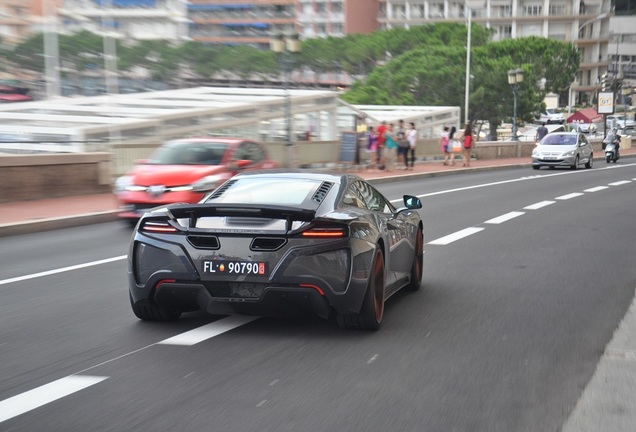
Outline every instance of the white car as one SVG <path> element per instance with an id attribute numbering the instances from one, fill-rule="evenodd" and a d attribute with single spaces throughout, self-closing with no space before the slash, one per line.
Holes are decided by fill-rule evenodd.
<path id="1" fill-rule="evenodd" d="M 546 135 L 532 151 L 532 165 L 533 169 L 538 170 L 544 165 L 552 169 L 556 167 L 568 167 L 576 171 L 582 163 L 589 170 L 593 165 L 593 149 L 591 145 L 584 134 L 579 132 L 557 132 Z"/>
<path id="2" fill-rule="evenodd" d="M 550 108 L 545 110 L 545 112 L 540 114 L 538 119 L 539 123 L 553 124 L 557 123 L 562 125 L 565 121 L 565 118 L 563 114 L 554 109 Z"/>
<path id="3" fill-rule="evenodd" d="M 612 127 L 615 120 L 616 122 L 616 126 L 622 129 L 634 129 L 636 125 L 636 121 L 630 119 L 626 119 L 624 115 L 619 115 L 616 114 L 612 115 L 608 115 L 606 119 L 606 127 Z"/>

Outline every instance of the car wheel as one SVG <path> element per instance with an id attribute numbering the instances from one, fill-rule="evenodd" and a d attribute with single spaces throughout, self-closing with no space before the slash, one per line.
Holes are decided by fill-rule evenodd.
<path id="1" fill-rule="evenodd" d="M 418 227 L 416 238 L 414 257 L 411 270 L 411 275 L 409 284 L 407 285 L 407 289 L 413 291 L 419 290 L 421 283 L 423 271 L 423 236 L 421 228 Z"/>
<path id="2" fill-rule="evenodd" d="M 579 156 L 578 154 L 575 158 L 574 164 L 571 167 L 572 170 L 577 170 L 579 165 Z"/>
<path id="3" fill-rule="evenodd" d="M 135 304 L 129 293 L 131 307 L 135 315 L 140 319 L 146 321 L 172 321 L 176 320 L 181 316 L 181 312 L 161 307 L 151 303 L 139 304 Z"/>
<path id="4" fill-rule="evenodd" d="M 384 307 L 384 257 L 381 249 L 377 248 L 374 256 L 372 272 L 370 276 L 360 312 L 355 314 L 337 314 L 337 322 L 339 327 L 347 329 L 374 330 L 379 329 L 383 317 Z"/>
<path id="5" fill-rule="evenodd" d="M 588 162 L 585 164 L 585 168 L 587 169 L 591 169 L 593 166 L 593 154 L 590 154 Z"/>

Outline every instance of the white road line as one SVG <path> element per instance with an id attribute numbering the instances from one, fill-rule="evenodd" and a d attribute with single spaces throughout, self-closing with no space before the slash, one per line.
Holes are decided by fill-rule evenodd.
<path id="1" fill-rule="evenodd" d="M 72 375 L 12 397 L 0 402 L 0 423 L 49 403 L 96 384 L 108 378 L 109 377 Z"/>
<path id="2" fill-rule="evenodd" d="M 553 204 L 557 202 L 553 201 L 543 201 L 541 202 L 535 203 L 535 204 L 524 207 L 524 209 L 529 210 L 536 210 L 547 206 Z"/>
<path id="3" fill-rule="evenodd" d="M 42 277 L 65 272 L 76 270 L 88 267 L 100 265 L 125 259 L 127 255 L 120 256 L 106 259 L 80 264 L 66 267 L 18 277 L 10 278 L 11 279 L 0 280 L 0 285 L 3 285 L 26 280 Z"/>
<path id="4" fill-rule="evenodd" d="M 592 171 L 588 170 L 577 170 L 575 171 L 567 171 L 555 173 L 535 176 L 523 177 L 495 182 L 474 185 L 452 189 L 443 190 L 425 194 L 415 195 L 419 198 L 422 198 L 451 193 L 487 187 L 495 186 L 524 181 L 533 181 L 556 176 L 569 175 L 583 175 Z M 609 169 L 620 169 L 634 166 L 635 164 L 622 164 L 618 165 L 614 165 L 610 167 L 597 168 L 593 170 L 594 171 Z M 391 203 L 399 203 L 403 202 L 403 198 L 390 200 Z"/>
<path id="5" fill-rule="evenodd" d="M 554 199 L 561 200 L 567 200 L 584 195 L 583 193 L 578 193 L 578 192 L 576 193 L 572 193 L 557 197 Z"/>
<path id="6" fill-rule="evenodd" d="M 167 345 L 172 345 L 189 346 L 194 345 L 210 338 L 214 337 L 255 320 L 259 317 L 232 315 L 225 318 L 220 319 L 214 322 L 194 329 L 189 331 L 158 342 L 158 344 Z"/>
<path id="7" fill-rule="evenodd" d="M 525 212 L 523 212 L 513 211 L 495 218 L 485 221 L 485 223 L 490 224 L 500 224 L 507 221 L 525 214 Z"/>
<path id="8" fill-rule="evenodd" d="M 598 186 L 596 187 L 584 190 L 584 192 L 594 192 L 607 189 L 610 188 L 607 186 Z"/>
<path id="9" fill-rule="evenodd" d="M 461 239 L 481 231 L 485 228 L 470 227 L 432 241 L 428 242 L 429 245 L 447 245 L 453 242 Z"/>
<path id="10" fill-rule="evenodd" d="M 608 184 L 611 186 L 618 186 L 631 183 L 631 180 L 626 180 L 622 181 L 619 181 L 611 183 Z"/>

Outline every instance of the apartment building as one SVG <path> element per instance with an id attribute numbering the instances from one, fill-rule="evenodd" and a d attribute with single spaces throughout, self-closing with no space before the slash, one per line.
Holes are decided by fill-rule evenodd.
<path id="1" fill-rule="evenodd" d="M 607 72 L 611 59 L 608 46 L 610 39 L 610 17 L 612 13 L 611 0 L 517 0 L 454 1 L 448 0 L 380 0 L 378 20 L 382 29 L 447 21 L 467 22 L 469 12 L 471 21 L 494 30 L 494 40 L 532 36 L 539 36 L 569 42 L 575 45 L 581 51 L 581 65 L 572 89 L 574 100 L 578 100 L 583 93 L 587 93 L 589 101 L 594 92 L 600 89 L 600 77 Z"/>
<path id="2" fill-rule="evenodd" d="M 188 21 L 186 9 L 186 3 L 182 0 L 63 0 L 61 6 L 57 8 L 58 22 L 58 28 L 62 31 L 69 33 L 86 30 L 99 34 L 106 32 L 112 33 L 118 37 L 138 40 L 153 39 L 179 40 L 188 38 Z"/>
<path id="3" fill-rule="evenodd" d="M 379 28 L 378 19 L 378 0 L 298 0 L 298 25 L 303 38 L 334 36 L 343 36 L 347 34 L 360 33 L 367 34 Z"/>
<path id="4" fill-rule="evenodd" d="M 31 12 L 29 3 L 22 0 L 0 0 L 0 37 L 4 43 L 10 45 L 15 44 L 26 37 L 31 32 Z"/>
<path id="5" fill-rule="evenodd" d="M 616 78 L 623 80 L 624 87 L 636 87 L 636 16 L 615 16 L 611 18 L 609 50 L 610 56 L 610 63 L 608 69 L 609 74 Z"/>
<path id="6" fill-rule="evenodd" d="M 268 48 L 270 39 L 273 34 L 297 32 L 296 19 L 296 0 L 252 0 L 244 3 L 234 0 L 192 0 L 187 5 L 188 17 L 190 21 L 189 35 L 193 40 L 208 43 L 216 43 L 232 45 L 246 44 L 263 48 Z"/>

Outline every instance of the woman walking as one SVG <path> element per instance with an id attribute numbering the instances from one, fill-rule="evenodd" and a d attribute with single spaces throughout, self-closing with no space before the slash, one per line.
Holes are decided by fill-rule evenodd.
<path id="1" fill-rule="evenodd" d="M 467 123 L 464 131 L 460 140 L 462 143 L 462 149 L 463 167 L 469 167 L 470 165 L 471 154 L 475 144 L 475 137 L 472 131 L 471 123 Z"/>
<path id="2" fill-rule="evenodd" d="M 449 139 L 449 127 L 444 125 L 443 131 L 440 137 L 439 143 L 440 149 L 444 155 L 443 165 L 448 165 L 450 157 L 451 151 L 450 147 L 451 143 Z"/>
<path id="3" fill-rule="evenodd" d="M 415 155 L 417 139 L 417 132 L 414 122 L 409 122 L 409 129 L 407 133 L 407 137 L 409 144 L 408 152 L 410 155 L 410 169 L 412 170 L 414 166 L 415 159 Z M 408 153 L 406 158 L 408 159 Z"/>
<path id="4" fill-rule="evenodd" d="M 447 164 L 454 165 L 455 165 L 455 161 L 454 160 L 455 156 L 454 151 L 454 145 L 456 141 L 456 139 L 455 135 L 457 130 L 455 126 L 452 126 L 448 134 L 448 161 L 446 159 L 446 154 L 445 157 L 445 162 L 447 161 Z"/>

